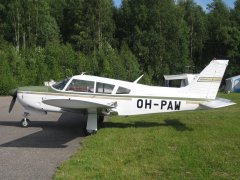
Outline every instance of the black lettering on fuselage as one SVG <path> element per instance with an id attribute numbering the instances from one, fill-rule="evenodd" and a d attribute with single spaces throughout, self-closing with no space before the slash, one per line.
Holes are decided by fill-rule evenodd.
<path id="1" fill-rule="evenodd" d="M 163 110 L 163 109 L 172 111 L 175 110 L 175 111 L 180 110 L 181 105 L 181 101 L 171 101 L 161 100 L 161 103 L 159 104 L 155 103 L 153 100 L 149 99 L 138 99 L 137 102 L 137 108 L 141 109 L 143 108 L 148 109 L 152 109 L 152 105 L 156 106 L 160 106 L 160 109 Z"/>
<path id="2" fill-rule="evenodd" d="M 181 102 L 182 101 L 177 102 L 176 100 L 175 103 L 175 110 L 180 110 Z"/>
<path id="3" fill-rule="evenodd" d="M 161 102 L 161 109 L 163 109 L 163 107 L 167 105 L 167 101 L 163 100 Z"/>
<path id="4" fill-rule="evenodd" d="M 172 101 L 169 101 L 169 103 L 167 109 L 168 110 L 173 110 Z"/>
<path id="5" fill-rule="evenodd" d="M 145 103 L 145 109 L 149 109 L 147 108 L 151 109 L 152 104 L 152 100 L 149 100 L 149 102 L 146 98 Z"/>
<path id="6" fill-rule="evenodd" d="M 161 103 L 161 107 L 160 105 L 161 110 L 165 108 L 163 107 L 166 107 L 166 110 L 180 110 L 181 105 L 181 101 L 168 101 L 162 100 Z"/>
<path id="7" fill-rule="evenodd" d="M 142 99 L 138 99 L 137 102 L 137 108 L 143 108 L 143 100 Z"/>

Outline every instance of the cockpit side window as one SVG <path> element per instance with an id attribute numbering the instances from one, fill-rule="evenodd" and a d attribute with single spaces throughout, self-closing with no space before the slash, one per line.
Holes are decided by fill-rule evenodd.
<path id="1" fill-rule="evenodd" d="M 68 77 L 68 79 L 64 79 L 64 80 L 57 83 L 52 86 L 54 88 L 59 90 L 63 90 L 67 83 L 68 83 L 69 79 Z"/>
<path id="2" fill-rule="evenodd" d="M 93 93 L 94 91 L 94 82 L 92 81 L 79 80 L 73 79 L 72 82 L 71 82 L 66 90 L 69 91 L 85 92 Z"/>
<path id="3" fill-rule="evenodd" d="M 116 94 L 129 94 L 131 90 L 120 86 L 117 90 Z"/>
<path id="4" fill-rule="evenodd" d="M 103 83 L 97 82 L 96 89 L 96 93 L 111 94 L 114 88 L 114 85 Z"/>

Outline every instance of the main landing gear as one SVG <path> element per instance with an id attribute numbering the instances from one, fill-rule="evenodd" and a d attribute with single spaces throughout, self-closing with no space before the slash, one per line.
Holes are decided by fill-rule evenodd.
<path id="1" fill-rule="evenodd" d="M 97 131 L 103 122 L 104 120 L 104 116 L 102 115 L 98 115 L 97 113 L 97 109 L 88 109 L 88 115 L 86 129 L 85 134 L 88 135 L 96 134 L 97 132 Z"/>
<path id="2" fill-rule="evenodd" d="M 21 121 L 20 124 L 20 126 L 25 128 L 29 127 L 30 123 L 30 120 L 27 118 L 31 115 L 27 112 L 24 112 L 23 118 L 24 117 Z"/>
<path id="3" fill-rule="evenodd" d="M 104 115 L 101 115 L 97 114 L 97 110 L 95 109 L 88 109 L 88 116 L 87 120 L 86 129 L 84 131 L 85 134 L 88 135 L 96 134 L 98 129 L 101 127 L 104 120 Z M 26 112 L 24 112 L 23 118 L 20 123 L 20 126 L 25 128 L 29 127 L 30 123 L 30 120 L 28 118 L 30 115 L 30 113 Z"/>

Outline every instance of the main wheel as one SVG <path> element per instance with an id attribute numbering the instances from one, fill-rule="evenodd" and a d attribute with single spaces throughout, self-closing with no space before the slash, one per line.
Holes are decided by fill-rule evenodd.
<path id="1" fill-rule="evenodd" d="M 102 115 L 98 115 L 97 120 L 98 124 L 102 124 L 104 120 L 104 116 Z"/>
<path id="2" fill-rule="evenodd" d="M 93 130 L 91 131 L 90 131 L 85 128 L 83 131 L 85 137 L 86 136 L 93 135 L 97 133 L 98 132 Z"/>
<path id="3" fill-rule="evenodd" d="M 27 126 L 28 128 L 30 124 L 30 120 L 26 118 L 22 119 L 20 123 L 21 127 L 27 128 Z"/>

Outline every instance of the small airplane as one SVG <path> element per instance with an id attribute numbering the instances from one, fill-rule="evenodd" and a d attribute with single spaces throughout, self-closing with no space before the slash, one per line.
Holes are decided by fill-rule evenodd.
<path id="1" fill-rule="evenodd" d="M 184 87 L 178 88 L 151 86 L 140 84 L 138 82 L 142 77 L 143 75 L 133 82 L 124 81 L 82 74 L 71 77 L 64 80 L 51 86 L 36 86 L 20 87 L 12 91 L 11 95 L 13 96 L 9 109 L 9 113 L 10 113 L 17 99 L 26 110 L 24 117 L 21 122 L 21 126 L 28 127 L 30 122 L 28 118 L 30 114 L 29 111 L 34 111 L 46 113 L 49 112 L 67 112 L 82 113 L 86 112 L 88 115 L 86 129 L 89 134 L 96 133 L 98 129 L 98 122 L 102 122 L 105 116 L 110 114 L 122 116 L 158 113 L 181 111 L 218 108 L 229 106 L 235 104 L 231 100 L 216 98 L 217 93 L 226 68 L 228 64 L 228 60 L 212 60 L 210 63 L 191 83 Z"/>

